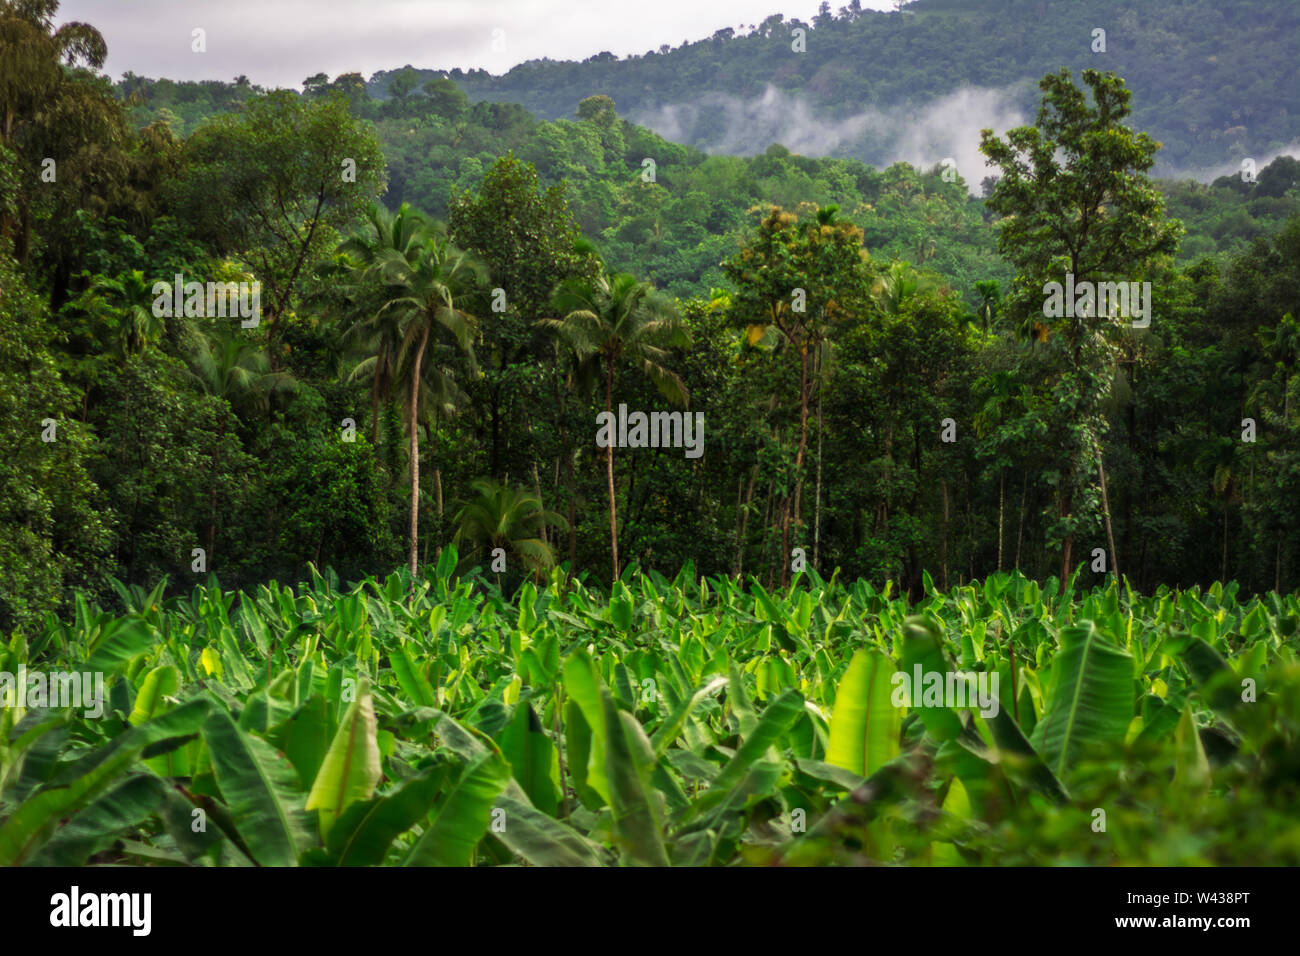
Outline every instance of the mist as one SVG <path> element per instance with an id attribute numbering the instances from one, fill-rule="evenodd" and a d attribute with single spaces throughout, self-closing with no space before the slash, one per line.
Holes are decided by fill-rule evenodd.
<path id="1" fill-rule="evenodd" d="M 900 106 L 884 110 L 869 108 L 841 119 L 829 119 L 816 115 L 805 99 L 769 85 L 762 94 L 749 100 L 723 93 L 707 93 L 690 103 L 668 105 L 635 113 L 628 118 L 668 139 L 692 144 L 709 153 L 748 155 L 758 154 L 776 142 L 801 155 L 853 157 L 881 169 L 901 160 L 924 170 L 951 158 L 971 193 L 978 193 L 981 180 L 993 173 L 979 150 L 980 132 L 988 127 L 1000 134 L 1032 121 L 1023 106 L 1023 87 L 992 88 L 966 87 L 919 106 Z"/>
<path id="2" fill-rule="evenodd" d="M 729 155 L 756 155 L 775 142 L 800 155 L 852 157 L 881 170 L 900 160 L 922 170 L 951 158 L 971 194 L 978 195 L 983 178 L 996 174 L 979 151 L 980 131 L 989 127 L 999 134 L 1033 121 L 1033 112 L 1023 106 L 1033 95 L 1033 83 L 999 88 L 965 87 L 920 106 L 902 105 L 885 110 L 870 108 L 836 120 L 818 116 L 803 97 L 768 86 L 761 95 L 748 99 L 721 93 L 706 93 L 691 103 L 673 104 L 633 113 L 629 118 L 672 141 L 691 144 L 709 153 Z M 1164 179 L 1190 179 L 1204 183 L 1241 171 L 1240 160 L 1184 169 L 1158 160 L 1151 174 Z M 1281 154 L 1300 158 L 1300 141 L 1252 157 L 1260 171 Z"/>
<path id="3" fill-rule="evenodd" d="M 1231 175 L 1238 175 L 1242 172 L 1241 159 L 1212 165 L 1183 168 L 1163 165 L 1158 162 L 1153 172 L 1155 176 L 1168 179 L 1189 179 L 1208 184 L 1221 177 Z M 1300 159 L 1300 141 L 1295 141 L 1280 148 L 1260 154 L 1250 154 L 1248 158 L 1255 160 L 1256 173 L 1261 171 L 1281 155 Z M 1244 153 L 1242 159 L 1247 158 Z"/>

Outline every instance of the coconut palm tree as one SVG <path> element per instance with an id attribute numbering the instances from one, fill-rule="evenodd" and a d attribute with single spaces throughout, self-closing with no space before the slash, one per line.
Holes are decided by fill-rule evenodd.
<path id="1" fill-rule="evenodd" d="M 394 384 L 407 394 L 406 410 L 410 448 L 411 490 L 409 568 L 414 580 L 418 561 L 419 433 L 422 387 L 427 379 L 435 383 L 435 388 L 427 390 L 444 400 L 455 394 L 455 374 L 444 347 L 448 336 L 460 354 L 473 361 L 472 342 L 478 320 L 461 306 L 486 282 L 486 269 L 478 260 L 451 245 L 443 236 L 428 231 L 405 249 L 386 248 L 376 257 L 375 267 L 386 285 L 385 303 L 380 312 L 391 312 L 395 317 L 394 331 L 399 346 L 394 364 Z M 435 362 L 425 365 L 433 342 Z"/>
<path id="2" fill-rule="evenodd" d="M 555 564 L 554 550 L 543 540 L 543 530 L 548 524 L 564 530 L 569 525 L 562 516 L 546 509 L 537 495 L 525 489 L 516 489 L 488 479 L 477 479 L 470 484 L 477 496 L 464 503 L 454 517 L 458 526 L 453 542 L 459 550 L 466 541 L 474 546 L 463 555 L 477 554 L 499 548 L 516 558 L 540 577 Z"/>
<path id="3" fill-rule="evenodd" d="M 399 312 L 382 309 L 383 300 L 375 301 L 373 295 L 376 266 L 384 256 L 394 253 L 408 259 L 426 238 L 431 223 L 424 216 L 404 202 L 394 214 L 381 205 L 374 205 L 366 212 L 369 228 L 341 243 L 337 250 L 343 258 L 336 288 L 354 319 L 342 335 L 342 342 L 365 357 L 349 372 L 348 381 L 370 378 L 372 407 L 371 444 L 377 446 L 379 408 L 392 394 L 399 341 Z"/>
<path id="4" fill-rule="evenodd" d="M 605 410 L 612 415 L 614 386 L 619 365 L 625 361 L 641 371 L 668 400 L 685 407 L 689 401 L 688 391 L 679 376 L 667 367 L 670 347 L 690 345 L 690 338 L 673 305 L 654 291 L 654 287 L 630 274 L 601 272 L 595 279 L 573 279 L 561 284 L 554 302 L 564 318 L 541 320 L 544 326 L 559 334 L 577 354 L 580 380 L 598 369 L 605 384 Z M 606 450 L 606 471 L 609 506 L 612 562 L 614 580 L 620 576 L 613 459 L 613 443 Z"/>

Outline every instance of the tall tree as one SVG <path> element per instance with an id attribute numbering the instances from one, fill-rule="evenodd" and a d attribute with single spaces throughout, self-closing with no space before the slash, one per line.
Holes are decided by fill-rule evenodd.
<path id="1" fill-rule="evenodd" d="M 1002 173 L 986 204 L 1003 217 L 999 222 L 999 249 L 1016 265 L 1017 273 L 1006 311 L 1021 318 L 1046 312 L 1043 305 L 1050 281 L 1064 285 L 1071 274 L 1074 286 L 1102 281 L 1138 282 L 1148 277 L 1153 264 L 1175 252 L 1183 228 L 1176 220 L 1164 221 L 1162 196 L 1147 176 L 1159 145 L 1144 133 L 1136 133 L 1122 123 L 1130 115 L 1130 92 L 1119 76 L 1084 70 L 1081 76 L 1093 98 L 1074 84 L 1067 68 L 1040 80 L 1043 97 L 1035 125 L 1012 129 L 1005 140 L 984 129 L 980 149 Z M 1106 496 L 1101 446 L 1106 426 L 1102 409 L 1114 377 L 1114 339 L 1125 319 L 1068 310 L 1050 325 L 1061 371 L 1053 389 L 1059 454 L 1058 515 L 1062 583 L 1069 577 L 1075 534 L 1102 511 L 1110 541 L 1109 509 L 1099 506 Z M 1110 544 L 1110 568 L 1118 568 L 1118 557 Z"/>
<path id="2" fill-rule="evenodd" d="M 685 407 L 689 402 L 689 392 L 679 376 L 667 366 L 671 348 L 690 345 L 690 337 L 672 304 L 656 292 L 652 286 L 627 273 L 603 273 L 594 279 L 572 279 L 562 284 L 555 300 L 564 318 L 543 321 L 543 325 L 558 332 L 574 350 L 580 361 L 598 364 L 604 385 L 606 413 L 613 416 L 613 395 L 618 368 L 625 362 L 642 372 L 668 400 Z M 606 470 L 613 580 L 620 577 L 614 468 L 614 441 L 606 449 Z"/>
<path id="3" fill-rule="evenodd" d="M 486 269 L 471 255 L 452 246 L 446 238 L 430 232 L 422 242 L 403 252 L 386 248 L 376 263 L 387 285 L 386 309 L 393 309 L 399 318 L 400 347 L 396 367 L 397 380 L 407 391 L 407 423 L 410 454 L 411 483 L 409 569 L 414 581 L 418 563 L 419 465 L 419 429 L 422 385 L 426 376 L 433 374 L 444 394 L 450 393 L 453 371 L 445 365 L 425 367 L 431 341 L 449 335 L 461 352 L 472 360 L 477 318 L 461 306 L 479 292 L 486 278 Z"/>
<path id="4" fill-rule="evenodd" d="M 747 329 L 751 343 L 760 341 L 772 328 L 797 357 L 799 371 L 798 390 L 799 426 L 794 465 L 794 490 L 783 489 L 781 500 L 781 585 L 788 580 L 791 522 L 801 523 L 802 474 L 806 455 L 813 380 L 810 363 L 835 324 L 868 308 L 869 272 L 861 228 L 837 218 L 838 208 L 832 205 L 818 210 L 814 219 L 800 223 L 794 214 L 773 206 L 760 223 L 757 232 L 723 268 L 739 290 L 732 300 L 732 315 L 737 324 Z"/>
<path id="5" fill-rule="evenodd" d="M 351 321 L 343 333 L 342 340 L 364 358 L 350 372 L 349 379 L 370 378 L 372 407 L 371 424 L 371 443 L 378 445 L 379 404 L 388 400 L 392 392 L 400 337 L 398 329 L 400 317 L 395 311 L 383 308 L 385 300 L 382 278 L 374 266 L 391 253 L 408 260 L 426 240 L 430 222 L 424 215 L 403 203 L 395 214 L 378 204 L 373 204 L 367 212 L 368 229 L 353 235 L 338 247 L 345 258 L 341 268 L 334 273 L 342 276 L 342 281 L 335 290 L 341 295 Z"/>
<path id="6" fill-rule="evenodd" d="M 563 184 L 540 190 L 536 168 L 508 153 L 491 166 L 477 195 L 462 192 L 451 200 L 448 225 L 454 243 L 477 254 L 488 267 L 493 288 L 501 290 L 481 325 L 476 353 L 486 366 L 481 386 L 486 392 L 490 432 L 490 472 L 499 481 L 507 469 L 508 438 L 503 427 L 507 418 L 517 418 L 515 411 L 525 379 L 514 366 L 523 362 L 547 358 L 536 321 L 548 315 L 552 293 L 561 281 L 584 274 L 588 260 L 578 251 L 579 229 L 567 205 Z"/>
<path id="7" fill-rule="evenodd" d="M 293 307 L 296 292 L 311 263 L 323 259 L 338 242 L 338 232 L 362 217 L 384 187 L 384 161 L 371 124 L 355 118 L 341 94 L 308 100 L 283 90 L 250 98 L 238 114 L 218 116 L 199 128 L 185 144 L 187 171 L 177 187 L 180 211 L 199 237 L 220 254 L 241 256 L 253 267 L 262 285 L 262 306 L 274 364 L 280 319 Z"/>

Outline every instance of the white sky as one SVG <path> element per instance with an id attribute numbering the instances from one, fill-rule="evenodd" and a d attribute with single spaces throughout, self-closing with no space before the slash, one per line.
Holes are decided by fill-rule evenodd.
<path id="1" fill-rule="evenodd" d="M 543 57 L 581 60 L 605 50 L 620 56 L 706 38 L 720 28 L 756 24 L 775 12 L 810 23 L 820 0 L 458 0 L 148 0 L 62 0 L 59 22 L 78 20 L 91 23 L 104 35 L 110 52 L 104 69 L 115 79 L 125 72 L 180 80 L 227 79 L 243 74 L 259 85 L 299 87 L 304 78 L 315 73 L 361 72 L 367 78 L 378 70 L 413 66 L 432 69 L 479 68 L 498 74 L 523 61 Z M 191 32 L 199 26 L 206 31 L 207 52 L 191 51 Z M 504 30 L 505 52 L 493 52 L 492 41 L 496 29 Z M 888 0 L 863 0 L 863 9 L 892 9 Z M 831 0 L 832 13 L 847 5 L 847 0 Z"/>

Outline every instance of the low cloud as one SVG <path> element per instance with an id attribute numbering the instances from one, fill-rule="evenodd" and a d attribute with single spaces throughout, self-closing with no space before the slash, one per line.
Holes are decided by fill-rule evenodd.
<path id="1" fill-rule="evenodd" d="M 980 130 L 990 127 L 1000 134 L 1011 128 L 1032 122 L 1013 86 L 1002 89 L 966 87 L 917 107 L 902 106 L 885 110 L 871 108 L 841 119 L 827 119 L 815 114 L 805 99 L 769 85 L 762 94 L 749 100 L 723 93 L 707 93 L 690 103 L 669 105 L 635 113 L 629 118 L 671 140 L 691 143 L 708 152 L 735 155 L 759 154 L 775 142 L 797 153 L 810 156 L 840 156 L 857 158 L 881 169 L 899 160 L 920 168 L 929 168 L 949 157 L 972 192 L 978 192 L 981 180 L 993 172 L 979 151 Z"/>
<path id="2" fill-rule="evenodd" d="M 1206 166 L 1182 168 L 1157 164 L 1153 172 L 1157 177 L 1173 179 L 1190 179 L 1204 183 L 1209 183 L 1221 177 L 1231 175 L 1240 175 L 1242 168 L 1242 159 Z M 1296 141 L 1276 150 L 1260 154 L 1253 154 L 1248 157 L 1254 160 L 1257 174 L 1279 157 L 1284 155 L 1300 160 L 1300 141 Z"/>

